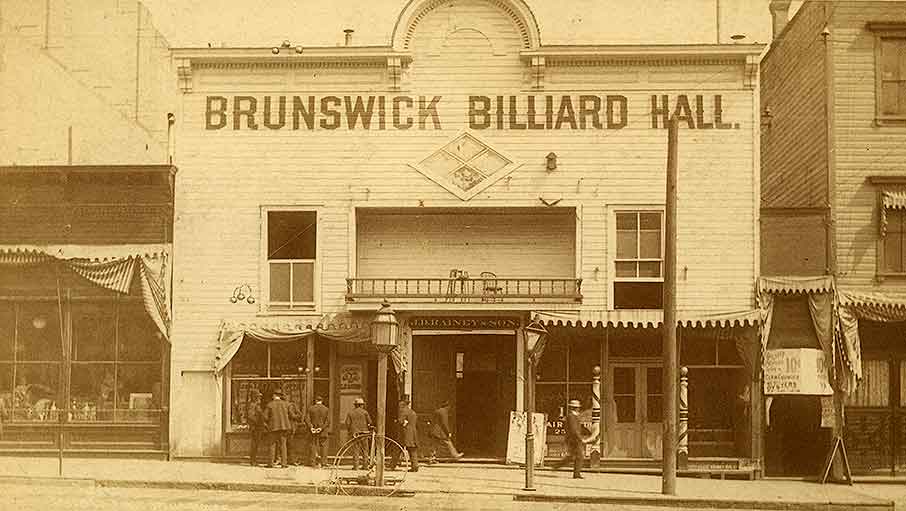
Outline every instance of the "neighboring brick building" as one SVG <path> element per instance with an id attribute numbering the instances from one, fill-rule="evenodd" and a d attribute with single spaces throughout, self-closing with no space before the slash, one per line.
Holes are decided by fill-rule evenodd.
<path id="1" fill-rule="evenodd" d="M 169 326 L 169 273 L 172 238 L 174 169 L 168 160 L 168 113 L 173 110 L 176 91 L 166 40 L 154 29 L 145 6 L 135 1 L 5 0 L 0 13 L 0 179 L 0 451 L 17 453 L 56 452 L 61 446 L 66 455 L 168 456 Z"/>
<path id="2" fill-rule="evenodd" d="M 902 341 L 906 317 L 906 246 L 904 242 L 904 209 L 906 205 L 906 143 L 906 2 L 869 1 L 805 2 L 785 27 L 788 1 L 773 1 L 776 37 L 762 62 L 762 273 L 761 292 L 766 311 L 773 301 L 774 314 L 765 335 L 766 349 L 802 349 L 821 352 L 836 398 L 782 395 L 772 398 L 767 444 L 768 474 L 817 473 L 830 442 L 815 442 L 815 432 L 829 440 L 831 434 L 843 435 L 854 472 L 901 472 L 906 464 L 906 379 L 906 350 Z M 783 426 L 796 417 L 796 432 Z M 775 414 L 774 405 L 784 403 Z"/>
<path id="3" fill-rule="evenodd" d="M 590 409 L 594 366 L 603 367 L 604 435 L 599 446 L 605 458 L 660 458 L 661 302 L 667 118 L 680 116 L 679 301 L 683 364 L 691 366 L 691 457 L 722 457 L 727 468 L 758 468 L 761 406 L 754 288 L 759 271 L 758 240 L 759 144 L 758 45 L 544 46 L 533 14 L 522 0 L 466 0 L 449 4 L 432 0 L 407 3 L 386 46 L 239 48 L 190 48 L 173 50 L 183 97 L 179 108 L 175 240 L 175 308 L 172 368 L 172 453 L 177 456 L 241 455 L 246 448 L 245 401 L 251 388 L 280 386 L 304 407 L 316 393 L 327 397 L 336 426 L 359 394 L 374 408 L 375 370 L 367 324 L 383 299 L 390 300 L 403 329 L 391 395 L 411 394 L 417 412 L 429 412 L 444 398 L 451 399 L 457 445 L 471 457 L 504 457 L 510 411 L 523 409 L 522 327 L 535 313 L 552 331 L 538 370 L 537 409 L 548 414 L 548 454 L 559 455 L 562 438 L 558 422 L 568 398 L 578 398 Z M 346 436 L 341 427 L 334 427 L 334 446 Z"/>

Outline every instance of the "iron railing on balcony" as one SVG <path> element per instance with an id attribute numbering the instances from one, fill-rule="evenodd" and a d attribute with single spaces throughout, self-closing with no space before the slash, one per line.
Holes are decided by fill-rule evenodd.
<path id="1" fill-rule="evenodd" d="M 385 299 L 408 302 L 461 303 L 567 303 L 582 302 L 581 279 L 552 279 L 498 278 L 347 278 L 346 302 L 370 302 Z"/>

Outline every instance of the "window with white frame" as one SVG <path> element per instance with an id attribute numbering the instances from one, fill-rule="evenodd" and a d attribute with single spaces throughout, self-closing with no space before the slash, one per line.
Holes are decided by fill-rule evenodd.
<path id="1" fill-rule="evenodd" d="M 615 242 L 613 304 L 613 309 L 655 309 L 662 308 L 663 269 L 663 212 L 658 210 L 616 210 L 615 215 Z"/>
<path id="2" fill-rule="evenodd" d="M 269 310 L 314 310 L 316 305 L 317 265 L 317 212 L 309 210 L 282 210 L 274 209 L 265 211 L 266 260 L 267 296 L 267 306 Z"/>
<path id="3" fill-rule="evenodd" d="M 882 124 L 886 121 L 899 123 L 906 122 L 906 24 L 900 23 L 870 23 L 869 27 L 875 34 L 875 49 L 877 120 Z"/>

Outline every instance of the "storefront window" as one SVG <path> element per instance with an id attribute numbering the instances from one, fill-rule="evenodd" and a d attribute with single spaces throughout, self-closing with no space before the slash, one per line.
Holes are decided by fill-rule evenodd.
<path id="1" fill-rule="evenodd" d="M 246 338 L 230 363 L 230 429 L 234 431 L 248 430 L 248 410 L 252 402 L 251 398 L 252 390 L 258 390 L 262 395 L 262 407 L 270 400 L 274 390 L 281 388 L 287 400 L 296 403 L 300 410 L 304 410 L 306 405 L 305 389 L 307 373 L 307 352 L 309 340 L 305 340 L 281 343 L 267 343 Z"/>
<path id="2" fill-rule="evenodd" d="M 15 303 L 4 301 L 0 307 L 0 349 L 0 403 L 4 410 L 4 421 L 58 421 L 61 413 L 69 422 L 122 421 L 154 421 L 161 406 L 161 342 L 156 325 L 149 319 L 141 301 L 119 299 L 111 292 L 93 294 L 99 301 L 90 303 L 77 302 L 59 305 L 56 301 Z M 63 373 L 63 351 L 71 363 L 69 373 Z M 63 395 L 66 381 L 69 391 Z M 69 332 L 65 340 L 61 331 Z M 61 318 L 66 328 L 61 329 Z"/>
<path id="3" fill-rule="evenodd" d="M 600 363 L 600 336 L 594 337 L 569 337 L 553 332 L 536 367 L 535 406 L 536 412 L 545 413 L 547 417 L 547 433 L 548 455 L 554 457 L 561 455 L 565 450 L 565 423 L 566 407 L 569 400 L 576 399 L 581 403 L 581 422 L 591 421 L 592 396 L 593 392 L 593 368 Z"/>
<path id="4" fill-rule="evenodd" d="M 60 312 L 57 303 L 29 303 L 20 305 L 17 325 L 16 360 L 41 361 L 60 361 L 62 357 L 62 343 L 61 330 L 59 318 Z"/>
<path id="5" fill-rule="evenodd" d="M 13 361 L 13 351 L 15 332 L 15 310 L 12 304 L 8 303 L 0 302 L 0 362 L 7 361 Z"/>

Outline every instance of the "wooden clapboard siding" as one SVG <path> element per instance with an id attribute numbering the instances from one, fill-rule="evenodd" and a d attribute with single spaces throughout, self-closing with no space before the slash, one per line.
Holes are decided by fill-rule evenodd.
<path id="1" fill-rule="evenodd" d="M 363 214 L 357 217 L 357 278 L 424 277 L 447 278 L 452 268 L 468 271 L 474 279 L 483 271 L 490 271 L 502 278 L 573 278 L 575 274 L 575 237 L 574 216 L 572 210 L 567 209 L 558 214 L 511 213 L 499 214 L 474 210 L 464 213 L 421 214 L 410 211 L 399 214 Z"/>
<path id="2" fill-rule="evenodd" d="M 827 135 L 826 118 L 827 92 L 825 76 L 825 53 L 821 33 L 825 23 L 824 2 L 806 2 L 783 32 L 781 38 L 773 42 L 770 50 L 762 62 L 761 100 L 762 108 L 770 108 L 773 113 L 770 125 L 763 130 L 761 142 L 762 165 L 761 202 L 763 207 L 823 207 L 827 201 Z"/>
<path id="3" fill-rule="evenodd" d="M 723 122 L 738 123 L 738 130 L 680 129 L 679 246 L 679 308 L 718 311 L 752 308 L 756 266 L 757 201 L 756 90 L 744 87 L 744 64 L 715 59 L 629 59 L 551 62 L 545 72 L 545 87 L 537 96 L 624 95 L 628 103 L 628 125 L 621 129 L 516 130 L 491 128 L 469 131 L 468 96 L 518 96 L 521 113 L 532 85 L 530 66 L 520 56 L 522 41 L 510 18 L 491 1 L 469 0 L 439 7 L 420 18 L 411 39 L 412 62 L 403 68 L 400 91 L 390 91 L 385 68 L 351 62 L 295 65 L 205 64 L 193 69 L 192 90 L 184 94 L 179 109 L 174 257 L 173 387 L 187 393 L 173 408 L 191 418 L 191 402 L 217 400 L 210 389 L 191 385 L 189 374 L 212 367 L 220 321 L 254 318 L 262 304 L 261 211 L 266 206 L 312 207 L 318 211 L 319 306 L 311 315 L 345 310 L 346 277 L 402 277 L 403 271 L 444 277 L 453 267 L 468 269 L 472 277 L 487 269 L 502 276 L 571 277 L 582 278 L 582 309 L 607 308 L 612 276 L 613 210 L 622 207 L 663 207 L 667 130 L 651 128 L 651 95 L 703 94 L 709 111 L 714 94 L 723 95 Z M 247 95 L 262 96 L 355 96 L 361 94 L 423 96 L 442 96 L 438 109 L 441 127 L 407 130 L 358 128 L 279 130 L 260 128 L 205 130 L 205 97 Z M 413 167 L 465 130 L 519 165 L 514 171 L 465 202 Z M 453 210 L 461 231 L 466 220 L 489 230 L 464 238 L 482 245 L 486 261 L 456 247 L 440 222 L 410 234 L 411 250 L 404 251 L 406 223 L 382 223 L 362 212 L 382 208 L 413 214 L 422 208 Z M 504 208 L 569 211 L 540 221 L 525 215 L 512 225 L 498 220 Z M 229 303 L 233 287 L 248 282 L 259 304 Z M 185 428 L 185 452 L 196 452 L 210 440 L 195 438 L 206 433 Z M 417 257 L 424 233 L 445 248 Z M 559 165 L 552 173 L 545 170 L 545 155 L 555 151 Z M 525 250 L 526 233 L 544 240 Z M 538 198 L 561 202 L 547 209 Z"/>
<path id="4" fill-rule="evenodd" d="M 874 34 L 866 29 L 866 21 L 906 21 L 904 2 L 877 2 L 841 2 L 833 9 L 834 127 L 836 198 L 836 233 L 838 265 L 838 283 L 850 289 L 877 290 L 906 298 L 906 284 L 902 280 L 888 279 L 880 283 L 876 281 L 877 265 L 878 214 L 877 191 L 865 178 L 873 175 L 906 176 L 906 143 L 906 126 L 875 126 L 875 59 Z"/>

